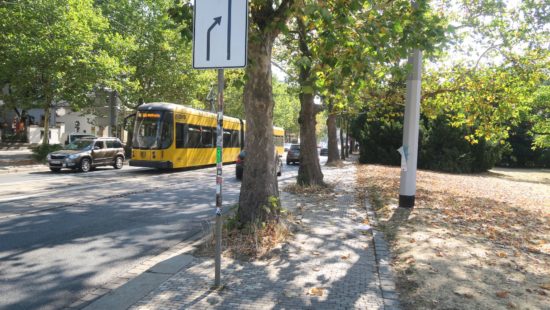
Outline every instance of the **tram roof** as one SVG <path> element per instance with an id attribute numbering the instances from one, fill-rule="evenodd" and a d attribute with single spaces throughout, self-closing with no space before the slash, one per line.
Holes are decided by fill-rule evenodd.
<path id="1" fill-rule="evenodd" d="M 151 102 L 153 103 L 148 103 L 140 105 L 137 109 L 141 111 L 146 110 L 169 111 L 182 111 L 196 114 L 204 116 L 216 116 L 216 114 L 211 112 L 200 110 L 186 106 L 172 103 L 162 102 Z M 224 119 L 231 119 L 238 122 L 240 120 L 237 118 L 224 115 Z"/>

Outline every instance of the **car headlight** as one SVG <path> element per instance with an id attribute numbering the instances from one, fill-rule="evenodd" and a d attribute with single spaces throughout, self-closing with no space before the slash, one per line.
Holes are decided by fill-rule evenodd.
<path id="1" fill-rule="evenodd" d="M 51 154 L 47 154 L 47 160 L 51 160 Z"/>
<path id="2" fill-rule="evenodd" d="M 79 157 L 78 156 L 77 154 L 71 154 L 73 155 L 69 155 L 67 158 L 71 160 L 73 160 Z"/>

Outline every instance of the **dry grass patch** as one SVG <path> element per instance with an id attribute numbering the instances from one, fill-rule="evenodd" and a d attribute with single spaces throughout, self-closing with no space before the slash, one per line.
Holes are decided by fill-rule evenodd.
<path id="1" fill-rule="evenodd" d="M 323 186 L 318 185 L 308 186 L 302 186 L 295 184 L 291 184 L 285 187 L 283 191 L 296 195 L 304 195 L 308 196 L 313 195 L 331 195 L 334 191 L 334 185 L 328 183 Z"/>
<path id="2" fill-rule="evenodd" d="M 262 223 L 258 223 L 244 227 L 239 226 L 238 219 L 233 216 L 224 216 L 224 224 L 222 236 L 222 250 L 224 256 L 247 261 L 268 258 L 276 254 L 278 248 L 293 235 L 293 231 L 299 230 L 300 220 L 295 217 L 293 213 L 287 210 L 281 210 L 280 215 L 275 219 Z M 293 208 L 299 217 L 306 210 L 308 205 L 324 202 L 334 197 L 334 184 L 328 184 L 324 186 L 299 186 L 295 184 L 290 184 L 282 190 L 293 195 L 296 203 Z M 209 236 L 206 243 L 201 244 L 195 252 L 197 256 L 213 257 L 215 253 L 215 242 L 214 227 L 209 227 L 208 232 Z"/>
<path id="3" fill-rule="evenodd" d="M 526 177 L 527 170 L 523 170 L 520 178 L 514 178 L 513 171 L 471 175 L 457 175 L 424 171 L 419 171 L 417 175 L 416 207 L 411 210 L 397 208 L 400 174 L 399 168 L 374 165 L 358 167 L 358 180 L 359 192 L 368 192 L 368 197 L 378 214 L 380 225 L 390 240 L 395 257 L 393 263 L 398 275 L 398 287 L 406 308 L 417 309 L 496 309 L 500 308 L 525 309 L 546 309 L 549 303 L 550 268 L 550 185 L 547 177 L 537 177 L 538 182 Z"/>
<path id="4" fill-rule="evenodd" d="M 273 220 L 259 224 L 251 225 L 241 228 L 227 224 L 227 219 L 222 232 L 222 254 L 223 256 L 246 261 L 263 258 L 285 241 L 291 235 L 292 217 L 291 215 L 280 216 L 278 220 Z M 200 245 L 195 254 L 199 256 L 213 257 L 215 253 L 215 235 L 212 231 L 206 242 Z"/>

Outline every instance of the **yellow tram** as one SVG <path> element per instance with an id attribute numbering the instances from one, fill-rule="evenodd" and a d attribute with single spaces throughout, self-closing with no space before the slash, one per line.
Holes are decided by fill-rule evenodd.
<path id="1" fill-rule="evenodd" d="M 130 166 L 148 167 L 166 169 L 207 166 L 216 164 L 216 137 L 217 115 L 215 114 L 171 103 L 148 103 L 140 106 L 137 111 L 133 135 L 132 148 L 132 154 L 130 162 Z M 243 146 L 245 131 L 245 125 L 243 120 L 236 118 L 224 116 L 223 123 L 223 163 L 234 163 Z M 274 137 L 277 153 L 282 155 L 284 146 L 284 129 L 274 126 Z"/>

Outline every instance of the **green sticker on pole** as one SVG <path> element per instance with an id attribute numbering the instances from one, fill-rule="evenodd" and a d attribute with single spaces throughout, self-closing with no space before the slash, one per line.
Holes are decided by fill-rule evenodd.
<path id="1" fill-rule="evenodd" d="M 220 147 L 217 148 L 216 162 L 218 163 L 222 162 L 222 148 Z"/>

